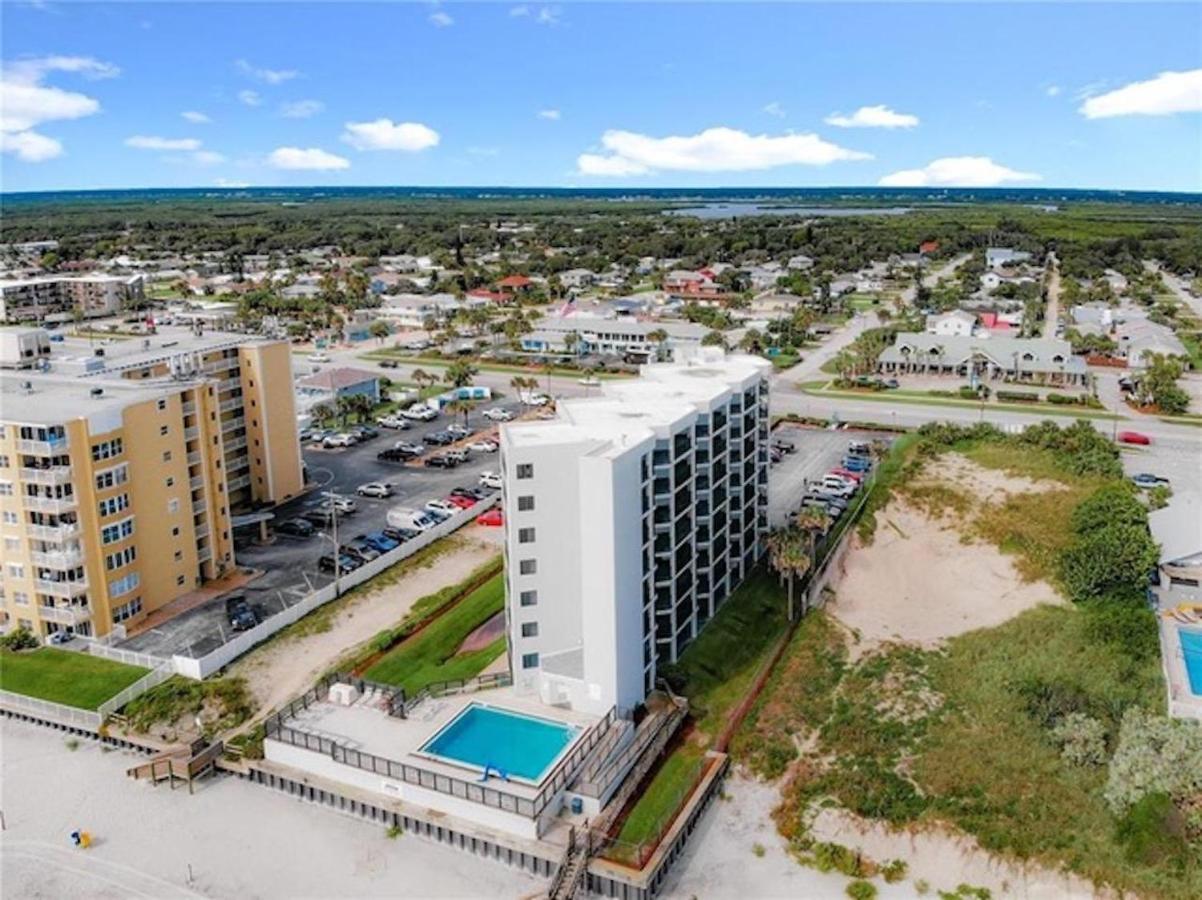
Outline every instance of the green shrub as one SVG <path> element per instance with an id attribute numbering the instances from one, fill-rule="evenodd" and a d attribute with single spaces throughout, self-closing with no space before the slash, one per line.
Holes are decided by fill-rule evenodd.
<path id="1" fill-rule="evenodd" d="M 841 844 L 824 842 L 815 844 L 812 850 L 814 868 L 824 873 L 836 871 L 849 877 L 857 877 L 863 874 L 862 867 L 862 860 L 860 854 Z"/>
<path id="2" fill-rule="evenodd" d="M 1129 861 L 1148 866 L 1182 869 L 1187 863 L 1190 851 L 1185 835 L 1184 818 L 1167 793 L 1155 792 L 1145 796 L 1130 807 L 1117 823 L 1116 837 Z"/>
<path id="3" fill-rule="evenodd" d="M 1178 802 L 1202 794 L 1202 730 L 1193 722 L 1175 720 L 1134 707 L 1126 711 L 1122 720 L 1118 743 L 1111 761 L 1104 797 L 1113 812 L 1123 814 L 1150 794 L 1163 793 Z"/>
<path id="4" fill-rule="evenodd" d="M 1147 523 L 1147 510 L 1137 497 L 1134 487 L 1127 482 L 1115 482 L 1103 486 L 1083 500 L 1073 511 L 1070 521 L 1075 534 L 1084 535 L 1112 525 L 1143 526 Z"/>
<path id="5" fill-rule="evenodd" d="M 877 895 L 877 888 L 870 882 L 863 880 L 856 880 L 849 883 L 846 888 L 847 895 L 854 900 L 873 900 Z"/>
<path id="6" fill-rule="evenodd" d="M 1084 535 L 1061 555 L 1059 566 L 1059 577 L 1070 599 L 1079 602 L 1109 595 L 1139 597 L 1146 587 L 1148 574 L 1156 566 L 1159 556 L 1158 547 L 1150 536 L 1145 525 L 1118 524 L 1100 528 Z"/>
<path id="7" fill-rule="evenodd" d="M 1086 766 L 1101 766 L 1106 760 L 1106 727 L 1102 722 L 1084 713 L 1074 712 L 1063 717 L 1051 730 L 1051 738 L 1060 745 L 1062 758 L 1071 765 Z"/>
<path id="8" fill-rule="evenodd" d="M 7 650 L 16 651 L 38 648 L 39 644 L 38 638 L 24 625 L 19 627 L 0 638 L 0 646 Z"/>
<path id="9" fill-rule="evenodd" d="M 1109 647 L 1123 654 L 1134 663 L 1142 663 L 1159 655 L 1159 637 L 1156 616 L 1142 601 L 1115 597 L 1105 597 L 1085 604 L 1086 622 L 1086 634 L 1091 640 Z"/>
<path id="10" fill-rule="evenodd" d="M 881 870 L 881 875 L 887 883 L 896 883 L 902 880 L 905 876 L 908 870 L 908 865 L 904 860 L 898 859 L 893 859 L 886 863 Z"/>
<path id="11" fill-rule="evenodd" d="M 959 398 L 973 400 L 978 399 L 979 391 L 971 386 L 967 385 L 961 385 L 958 390 Z"/>
<path id="12" fill-rule="evenodd" d="M 1034 403 L 1039 402 L 1040 398 L 1037 393 L 1024 392 L 1004 390 L 997 390 L 995 396 L 999 402 L 1025 402 Z"/>

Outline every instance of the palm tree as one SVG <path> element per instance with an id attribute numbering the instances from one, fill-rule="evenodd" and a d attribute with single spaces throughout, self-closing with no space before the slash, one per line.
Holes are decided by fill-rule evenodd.
<path id="1" fill-rule="evenodd" d="M 703 346 L 717 346 L 727 350 L 726 340 L 721 331 L 714 330 L 709 332 L 701 339 L 700 344 Z"/>
<path id="2" fill-rule="evenodd" d="M 350 397 L 350 404 L 352 413 L 358 418 L 360 422 L 364 422 L 370 418 L 371 413 L 375 406 L 375 403 L 371 397 L 365 394 L 355 394 Z"/>
<path id="3" fill-rule="evenodd" d="M 810 570 L 812 560 L 805 550 L 805 539 L 797 527 L 778 530 L 770 534 L 767 539 L 770 566 L 781 577 L 787 580 L 787 593 L 788 599 L 787 614 L 789 623 L 794 620 L 794 588 L 796 578 L 803 576 Z"/>
<path id="4" fill-rule="evenodd" d="M 461 399 L 455 399 L 446 405 L 445 411 L 452 416 L 456 416 L 462 412 L 464 426 L 467 427 L 470 411 L 475 408 L 475 403 L 469 400 Z"/>
<path id="5" fill-rule="evenodd" d="M 327 403 L 322 402 L 314 405 L 309 411 L 313 421 L 322 424 L 330 420 L 335 414 L 334 409 Z"/>
<path id="6" fill-rule="evenodd" d="M 668 339 L 669 335 L 663 328 L 658 328 L 651 331 L 646 335 L 646 339 L 656 345 L 656 359 L 659 360 L 663 358 L 663 351 L 664 345 Z"/>
<path id="7" fill-rule="evenodd" d="M 758 329 L 750 328 L 745 333 L 739 343 L 740 349 L 748 353 L 758 353 L 762 350 L 763 340 L 763 335 Z"/>
<path id="8" fill-rule="evenodd" d="M 478 368 L 468 360 L 458 360 L 450 365 L 444 373 L 444 381 L 457 389 L 471 385 L 474 378 L 478 373 Z"/>
<path id="9" fill-rule="evenodd" d="M 438 382 L 438 377 L 420 368 L 413 370 L 410 376 L 414 383 L 418 384 L 419 390 Z"/>
<path id="10" fill-rule="evenodd" d="M 388 326 L 385 322 L 376 320 L 369 327 L 369 333 L 378 340 L 379 344 L 383 344 L 384 340 L 390 332 Z"/>
<path id="11" fill-rule="evenodd" d="M 349 416 L 355 411 L 356 403 L 353 397 L 349 395 L 342 395 L 335 398 L 334 406 L 335 412 L 339 419 L 341 427 L 345 427 Z"/>
<path id="12" fill-rule="evenodd" d="M 573 330 L 566 333 L 563 338 L 564 345 L 568 353 L 574 355 L 577 347 L 580 341 L 580 337 L 579 333 Z"/>

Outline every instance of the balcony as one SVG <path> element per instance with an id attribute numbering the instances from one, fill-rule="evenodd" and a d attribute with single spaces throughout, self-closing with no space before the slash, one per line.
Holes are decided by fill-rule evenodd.
<path id="1" fill-rule="evenodd" d="M 199 489 L 204 487 L 204 477 L 199 475 L 191 478 L 189 482 L 190 489 Z"/>
<path id="2" fill-rule="evenodd" d="M 31 495 L 24 495 L 23 500 L 24 508 L 35 511 L 55 514 L 59 514 L 75 510 L 78 504 L 74 497 L 55 498 Z"/>
<path id="3" fill-rule="evenodd" d="M 40 567 L 65 570 L 82 566 L 84 562 L 84 554 L 79 547 L 65 550 L 48 552 L 35 551 L 30 555 L 34 565 Z"/>
<path id="4" fill-rule="evenodd" d="M 219 409 L 221 413 L 242 409 L 244 402 L 240 396 L 236 398 L 228 399 L 221 402 L 219 406 Z"/>
<path id="5" fill-rule="evenodd" d="M 233 369 L 238 368 L 240 364 L 239 358 L 236 355 L 226 358 L 206 363 L 201 370 L 208 375 L 213 375 Z"/>
<path id="6" fill-rule="evenodd" d="M 196 440 L 199 436 L 199 426 L 192 426 L 184 429 L 184 436 L 186 441 Z"/>
<path id="7" fill-rule="evenodd" d="M 70 482 L 72 477 L 72 470 L 70 466 L 53 466 L 48 468 L 35 468 L 31 467 L 21 468 L 19 472 L 21 480 L 25 482 L 46 485 L 60 485 Z"/>
<path id="8" fill-rule="evenodd" d="M 247 439 L 245 435 L 228 440 L 224 444 L 224 448 L 227 452 L 244 448 L 247 446 Z"/>
<path id="9" fill-rule="evenodd" d="M 212 558 L 212 549 L 210 545 L 206 544 L 201 546 L 198 546 L 197 555 L 198 562 L 206 562 Z"/>
<path id="10" fill-rule="evenodd" d="M 195 401 L 185 401 L 182 405 L 182 411 L 184 415 L 195 415 L 197 411 L 197 407 Z"/>
<path id="11" fill-rule="evenodd" d="M 247 486 L 250 484 L 250 475 L 244 475 L 239 477 L 231 479 L 227 481 L 227 491 L 232 492 Z"/>
<path id="12" fill-rule="evenodd" d="M 217 390 L 222 393 L 241 388 L 241 381 L 240 377 L 232 377 L 220 380 L 217 384 Z"/>
<path id="13" fill-rule="evenodd" d="M 186 459 L 188 465 L 193 465 L 198 464 L 201 460 L 201 455 L 199 451 L 193 451 L 188 453 Z"/>
<path id="14" fill-rule="evenodd" d="M 192 505 L 192 510 L 194 515 L 204 514 L 207 510 L 207 505 L 204 499 L 196 501 Z"/>
<path id="15" fill-rule="evenodd" d="M 223 433 L 241 428 L 245 426 L 245 418 L 242 416 L 238 416 L 221 422 L 221 429 Z"/>
<path id="16" fill-rule="evenodd" d="M 78 536 L 80 532 L 80 527 L 78 523 L 65 523 L 60 525 L 50 526 L 33 524 L 27 525 L 28 536 L 32 539 L 58 543 Z"/>
<path id="17" fill-rule="evenodd" d="M 91 621 L 92 613 L 90 607 L 84 606 L 40 606 L 38 610 L 40 617 L 43 621 L 53 622 L 70 626 L 74 626 Z"/>
<path id="18" fill-rule="evenodd" d="M 43 456 L 52 456 L 66 452 L 68 447 L 67 438 L 64 436 L 50 440 L 28 440 L 22 439 L 17 441 L 17 452 Z"/>
<path id="19" fill-rule="evenodd" d="M 35 579 L 35 585 L 38 592 L 52 596 L 70 599 L 86 594 L 88 587 L 87 580 L 69 581 L 54 581 L 43 579 Z"/>

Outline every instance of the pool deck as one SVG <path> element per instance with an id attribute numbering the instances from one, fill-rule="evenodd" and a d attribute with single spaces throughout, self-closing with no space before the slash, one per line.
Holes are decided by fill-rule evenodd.
<path id="1" fill-rule="evenodd" d="M 1181 623 L 1166 614 L 1180 603 L 1202 604 L 1202 593 L 1197 589 L 1178 587 L 1156 589 L 1158 604 L 1158 616 L 1163 669 L 1166 684 L 1168 711 L 1170 716 L 1202 720 L 1202 696 L 1193 693 L 1185 666 L 1184 654 L 1180 636 L 1181 631 L 1189 631 L 1202 634 L 1202 625 L 1189 625 Z"/>
<path id="2" fill-rule="evenodd" d="M 407 764 L 441 775 L 473 781 L 480 777 L 480 769 L 469 765 L 460 765 L 422 753 L 421 748 L 438 732 L 468 706 L 475 703 L 513 712 L 562 722 L 577 727 L 578 731 L 557 757 L 561 760 L 601 718 L 565 709 L 549 707 L 533 699 L 516 695 L 512 688 L 501 688 L 485 692 L 430 698 L 418 705 L 407 720 L 391 716 L 362 699 L 351 707 L 323 700 L 297 712 L 286 722 L 291 728 L 334 741 L 346 747 Z M 503 783 L 506 791 L 520 797 L 535 798 L 540 788 L 539 784 L 516 779 Z M 555 765 L 549 765 L 544 775 L 549 774 Z"/>

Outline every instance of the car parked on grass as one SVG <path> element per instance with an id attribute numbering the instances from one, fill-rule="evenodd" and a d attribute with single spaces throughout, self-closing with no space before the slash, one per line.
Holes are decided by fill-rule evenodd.
<path id="1" fill-rule="evenodd" d="M 1117 435 L 1118 442 L 1128 444 L 1145 446 L 1151 444 L 1151 438 L 1142 433 L 1133 431 L 1120 431 Z"/>
<path id="2" fill-rule="evenodd" d="M 366 497 L 385 498 L 392 496 L 393 490 L 391 483 L 385 482 L 370 482 L 357 486 L 356 494 Z"/>
<path id="3" fill-rule="evenodd" d="M 303 518 L 298 517 L 285 520 L 276 525 L 274 529 L 277 534 L 303 538 L 311 537 L 315 532 L 314 525 L 309 521 Z"/>
<path id="4" fill-rule="evenodd" d="M 247 601 L 244 595 L 238 594 L 226 598 L 225 603 L 227 620 L 232 628 L 236 631 L 246 631 L 258 625 L 258 617 Z"/>
<path id="5" fill-rule="evenodd" d="M 482 412 L 483 417 L 491 421 L 500 422 L 506 422 L 512 420 L 514 417 L 513 413 L 501 407 L 496 407 L 487 409 Z"/>
<path id="6" fill-rule="evenodd" d="M 501 490 L 503 484 L 502 477 L 498 473 L 490 471 L 485 471 L 479 477 L 479 484 L 483 487 L 493 490 Z"/>
<path id="7" fill-rule="evenodd" d="M 361 565 L 360 561 L 346 554 L 340 554 L 338 558 L 338 567 L 340 570 L 340 574 L 347 574 L 355 570 Z M 335 558 L 331 555 L 323 555 L 318 562 L 318 569 L 323 572 L 332 573 L 335 571 Z"/>

